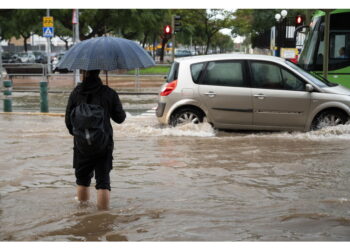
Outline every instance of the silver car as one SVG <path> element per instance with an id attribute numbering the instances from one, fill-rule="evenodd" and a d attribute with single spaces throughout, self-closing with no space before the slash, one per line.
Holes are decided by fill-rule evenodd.
<path id="1" fill-rule="evenodd" d="M 187 122 L 198 123 L 203 122 L 204 118 L 216 128 L 221 129 L 280 130 L 296 130 L 305 131 L 319 129 L 326 126 L 332 126 L 347 123 L 350 113 L 350 89 L 329 82 L 319 77 L 311 75 L 296 65 L 282 58 L 270 56 L 235 54 L 219 55 L 199 56 L 176 59 L 173 64 L 167 77 L 167 81 L 162 87 L 156 114 L 160 123 L 174 126 Z"/>

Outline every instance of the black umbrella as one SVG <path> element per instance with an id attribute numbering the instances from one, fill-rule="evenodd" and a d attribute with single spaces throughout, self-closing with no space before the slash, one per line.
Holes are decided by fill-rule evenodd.
<path id="1" fill-rule="evenodd" d="M 79 42 L 67 51 L 65 55 L 59 63 L 57 68 L 72 70 L 78 69 L 87 70 L 104 70 L 108 71 L 118 69 L 127 69 L 127 70 L 139 68 L 147 68 L 155 65 L 155 63 L 151 56 L 140 46 L 133 41 L 121 38 L 109 37 L 98 37 Z"/>

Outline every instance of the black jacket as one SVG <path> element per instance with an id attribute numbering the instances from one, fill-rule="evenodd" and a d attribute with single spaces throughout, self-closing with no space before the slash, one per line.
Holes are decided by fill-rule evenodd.
<path id="1" fill-rule="evenodd" d="M 95 104 L 99 105 L 103 107 L 105 111 L 105 130 L 110 132 L 111 138 L 111 142 L 113 145 L 113 130 L 111 125 L 110 118 L 114 121 L 119 124 L 125 120 L 126 116 L 125 111 L 124 111 L 118 95 L 116 91 L 105 85 L 103 85 L 101 79 L 97 77 L 92 79 L 87 78 L 72 91 L 69 98 L 68 103 L 66 108 L 65 119 L 66 126 L 72 136 L 73 134 L 73 129 L 70 118 L 71 111 L 84 100 L 87 100 L 87 103 L 91 104 Z"/>

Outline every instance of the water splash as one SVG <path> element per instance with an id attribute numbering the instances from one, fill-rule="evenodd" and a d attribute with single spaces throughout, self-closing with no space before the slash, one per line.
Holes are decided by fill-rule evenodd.
<path id="1" fill-rule="evenodd" d="M 321 141 L 325 140 L 329 141 L 334 140 L 350 140 L 350 125 L 340 125 L 336 126 L 332 126 L 323 128 L 319 130 L 306 132 L 302 132 L 284 133 L 285 138 L 288 138 L 300 140 Z"/>
<path id="2" fill-rule="evenodd" d="M 290 132 L 261 132 L 251 131 L 236 133 L 235 132 L 229 133 L 218 133 L 225 138 L 230 137 L 228 138 L 242 139 L 246 138 L 253 139 L 251 138 L 258 139 L 280 139 L 287 140 L 320 141 L 324 141 L 350 140 L 350 125 L 337 125 L 339 126 L 326 127 L 316 131 L 302 132 L 296 132 L 298 131 Z"/>
<path id="3" fill-rule="evenodd" d="M 209 123 L 195 124 L 187 124 L 180 126 L 174 127 L 164 126 L 164 127 L 159 124 L 157 118 L 153 116 L 146 115 L 132 116 L 129 113 L 126 120 L 122 125 L 117 125 L 113 124 L 114 131 L 117 137 L 122 137 L 129 136 L 127 137 L 158 136 L 178 136 L 201 137 L 212 137 L 216 136 L 216 132 Z"/>
<path id="4" fill-rule="evenodd" d="M 157 119 L 154 115 L 145 114 L 134 116 L 128 113 L 126 121 L 121 125 L 113 125 L 117 137 L 132 136 L 130 137 L 147 136 L 172 136 L 207 137 L 238 139 L 250 138 L 271 139 L 304 140 L 313 141 L 328 140 L 350 140 L 350 124 L 326 127 L 316 131 L 302 132 L 259 132 L 253 131 L 239 132 L 235 131 L 229 132 L 218 131 L 211 126 L 210 124 L 205 122 L 200 124 L 187 124 L 175 127 L 163 126 L 159 124 Z"/>

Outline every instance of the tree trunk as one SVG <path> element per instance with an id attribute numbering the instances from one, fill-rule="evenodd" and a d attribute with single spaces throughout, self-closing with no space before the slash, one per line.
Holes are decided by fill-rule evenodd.
<path id="1" fill-rule="evenodd" d="M 144 38 L 142 44 L 142 48 L 145 48 L 145 45 L 147 41 L 148 37 L 148 33 L 144 33 Z"/>
<path id="2" fill-rule="evenodd" d="M 208 37 L 207 40 L 205 52 L 205 55 L 209 54 L 208 53 L 209 48 L 211 40 L 211 37 Z"/>
<path id="3" fill-rule="evenodd" d="M 162 44 L 160 58 L 160 62 L 163 63 L 164 61 L 164 49 L 166 44 L 168 40 L 169 39 L 163 38 L 162 40 Z"/>
<path id="4" fill-rule="evenodd" d="M 28 51 L 27 42 L 28 38 L 27 37 L 23 37 L 24 41 L 24 51 L 27 52 Z"/>

